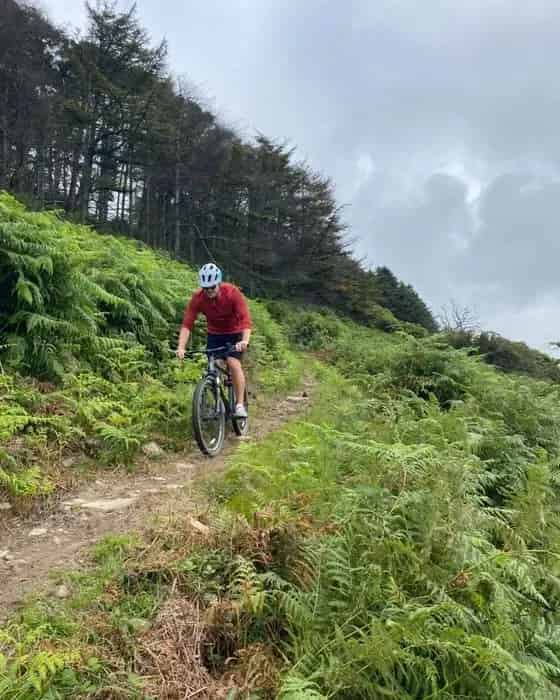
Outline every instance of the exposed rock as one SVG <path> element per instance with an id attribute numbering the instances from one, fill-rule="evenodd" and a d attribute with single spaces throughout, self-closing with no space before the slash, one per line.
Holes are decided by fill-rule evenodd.
<path id="1" fill-rule="evenodd" d="M 136 498 L 117 498 L 115 499 L 102 499 L 91 501 L 86 501 L 82 503 L 82 508 L 96 511 L 107 512 L 125 510 L 136 501 Z"/>
<path id="2" fill-rule="evenodd" d="M 178 470 L 183 471 L 191 471 L 195 469 L 196 468 L 194 464 L 190 463 L 181 462 L 177 462 L 174 467 Z"/>
<path id="3" fill-rule="evenodd" d="M 58 586 L 56 590 L 56 596 L 60 599 L 65 599 L 69 597 L 70 595 L 70 591 L 67 586 L 63 584 L 63 585 Z"/>
<path id="4" fill-rule="evenodd" d="M 62 466 L 66 468 L 70 468 L 76 464 L 77 460 L 75 457 L 66 457 L 62 462 Z"/>
<path id="5" fill-rule="evenodd" d="M 0 511 L 6 511 L 11 509 L 13 505 L 8 502 L 1 502 L 0 505 Z"/>
<path id="6" fill-rule="evenodd" d="M 47 528 L 39 527 L 38 527 L 31 530 L 28 535 L 30 537 L 40 537 L 45 536 L 48 532 Z"/>
<path id="7" fill-rule="evenodd" d="M 0 559 L 3 559 L 8 560 L 6 559 L 10 556 L 9 554 L 9 550 L 7 549 L 5 550 L 0 551 Z"/>
<path id="8" fill-rule="evenodd" d="M 164 456 L 164 450 L 155 442 L 151 442 L 146 444 L 142 448 L 142 450 L 145 455 L 150 458 L 156 458 Z"/>
<path id="9" fill-rule="evenodd" d="M 206 535 L 210 533 L 210 528 L 206 525 L 197 520 L 191 516 L 190 518 L 189 516 L 189 521 L 192 527 L 201 533 Z"/>
<path id="10" fill-rule="evenodd" d="M 63 506 L 69 508 L 77 506 L 81 506 L 84 502 L 84 499 L 80 498 L 76 498 L 71 500 L 62 502 Z"/>

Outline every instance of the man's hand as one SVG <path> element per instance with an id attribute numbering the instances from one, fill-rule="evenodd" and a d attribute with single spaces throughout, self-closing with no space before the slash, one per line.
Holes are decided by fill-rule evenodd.
<path id="1" fill-rule="evenodd" d="M 243 340 L 238 342 L 235 346 L 235 350 L 238 352 L 243 352 L 247 350 L 248 346 L 248 341 Z"/>
<path id="2" fill-rule="evenodd" d="M 183 360 L 185 356 L 185 349 L 177 348 L 176 353 L 177 358 L 181 360 Z"/>

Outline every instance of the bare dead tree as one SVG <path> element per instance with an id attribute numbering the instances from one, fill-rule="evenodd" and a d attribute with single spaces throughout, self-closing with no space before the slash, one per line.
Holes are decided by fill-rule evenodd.
<path id="1" fill-rule="evenodd" d="M 449 303 L 443 306 L 441 311 L 437 318 L 439 325 L 443 331 L 450 331 L 474 334 L 480 331 L 480 322 L 475 312 L 469 306 L 462 306 L 452 299 Z"/>

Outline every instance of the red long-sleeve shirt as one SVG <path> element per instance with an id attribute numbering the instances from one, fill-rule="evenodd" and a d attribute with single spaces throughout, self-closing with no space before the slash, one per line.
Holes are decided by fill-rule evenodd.
<path id="1" fill-rule="evenodd" d="M 191 331 L 197 317 L 200 312 L 206 316 L 209 334 L 225 334 L 241 332 L 252 327 L 250 312 L 245 298 L 239 289 L 234 285 L 227 283 L 222 283 L 219 288 L 218 294 L 215 299 L 210 299 L 202 289 L 195 292 L 185 308 L 182 325 Z"/>

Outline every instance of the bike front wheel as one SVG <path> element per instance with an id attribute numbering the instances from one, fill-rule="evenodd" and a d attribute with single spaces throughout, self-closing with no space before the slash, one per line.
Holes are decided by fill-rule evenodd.
<path id="1" fill-rule="evenodd" d="M 225 436 L 225 427 L 226 421 L 224 404 L 218 387 L 212 377 L 204 377 L 198 384 L 193 395 L 192 414 L 193 432 L 197 443 L 202 452 L 211 457 L 217 455 L 223 447 Z"/>

